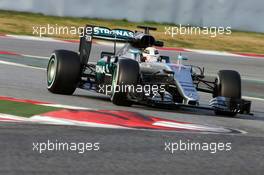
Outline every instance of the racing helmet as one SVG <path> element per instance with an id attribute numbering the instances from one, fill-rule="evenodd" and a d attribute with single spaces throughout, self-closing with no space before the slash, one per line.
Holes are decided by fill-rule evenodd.
<path id="1" fill-rule="evenodd" d="M 157 62 L 160 57 L 160 53 L 159 53 L 158 49 L 157 49 L 153 47 L 146 47 L 148 48 L 144 49 L 142 54 L 143 56 L 144 61 L 147 62 Z"/>

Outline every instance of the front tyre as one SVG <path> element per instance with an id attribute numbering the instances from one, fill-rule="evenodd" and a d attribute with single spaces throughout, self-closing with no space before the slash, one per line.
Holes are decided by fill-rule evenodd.
<path id="1" fill-rule="evenodd" d="M 50 92 L 58 94 L 62 94 L 69 95 L 73 94 L 76 88 L 79 81 L 81 71 L 81 67 L 79 55 L 76 53 L 71 51 L 63 50 L 55 50 L 52 54 L 49 61 L 47 68 L 47 88 Z"/>
<path id="2" fill-rule="evenodd" d="M 215 90 L 214 96 L 221 96 L 233 99 L 241 99 L 241 79 L 240 75 L 237 71 L 229 70 L 220 70 L 218 73 L 216 89 Z M 215 114 L 218 115 L 234 116 L 238 113 L 236 112 L 229 112 L 225 111 L 215 110 Z"/>
<path id="3" fill-rule="evenodd" d="M 134 103 L 127 98 L 127 94 L 129 93 L 129 89 L 123 88 L 121 87 L 125 87 L 127 85 L 132 86 L 136 86 L 138 81 L 139 73 L 139 65 L 137 61 L 130 59 L 120 59 L 117 64 L 117 66 L 114 72 L 112 82 L 112 91 L 111 100 L 113 103 L 113 104 L 121 106 L 130 106 Z M 126 92 L 122 92 L 122 90 L 126 90 Z"/>

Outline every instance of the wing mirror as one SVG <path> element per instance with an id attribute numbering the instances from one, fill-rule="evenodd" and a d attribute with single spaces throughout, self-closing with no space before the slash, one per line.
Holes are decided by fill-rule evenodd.
<path id="1" fill-rule="evenodd" d="M 177 58 L 177 60 L 185 60 L 183 61 L 188 60 L 188 58 L 183 56 L 180 54 L 179 54 Z"/>
<path id="2" fill-rule="evenodd" d="M 183 63 L 181 62 L 189 59 L 186 57 L 184 57 L 180 54 L 182 53 L 180 53 L 177 58 L 177 64 L 181 65 Z"/>

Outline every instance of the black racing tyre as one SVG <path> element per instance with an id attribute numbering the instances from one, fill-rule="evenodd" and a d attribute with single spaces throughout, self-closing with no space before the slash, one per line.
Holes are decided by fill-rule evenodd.
<path id="1" fill-rule="evenodd" d="M 217 82 L 215 91 L 214 96 L 221 96 L 236 99 L 241 99 L 241 79 L 240 75 L 237 71 L 229 70 L 220 70 L 218 73 Z M 237 114 L 234 112 L 225 112 L 217 110 L 215 110 L 215 114 L 218 115 L 225 115 L 230 116 L 234 116 Z"/>
<path id="2" fill-rule="evenodd" d="M 47 68 L 47 87 L 50 92 L 58 94 L 62 94 L 69 95 L 73 94 L 77 86 L 78 82 L 80 78 L 81 68 L 80 59 L 78 54 L 74 52 L 65 50 L 55 50 L 52 54 L 49 61 Z"/>
<path id="3" fill-rule="evenodd" d="M 240 99 L 241 97 L 241 78 L 239 73 L 235 71 L 231 70 L 220 70 L 218 74 L 217 87 L 218 92 L 218 96 L 222 96 L 232 98 Z"/>
<path id="4" fill-rule="evenodd" d="M 117 66 L 113 75 L 112 84 L 112 89 L 111 100 L 113 103 L 113 104 L 121 106 L 130 106 L 134 103 L 127 98 L 128 89 L 127 88 L 125 92 L 123 92 L 124 89 L 120 91 L 121 87 L 125 87 L 125 85 L 132 85 L 136 86 L 138 81 L 139 73 L 139 65 L 137 61 L 130 59 L 120 59 L 117 64 Z M 117 86 L 119 86 L 119 87 L 118 89 Z"/>

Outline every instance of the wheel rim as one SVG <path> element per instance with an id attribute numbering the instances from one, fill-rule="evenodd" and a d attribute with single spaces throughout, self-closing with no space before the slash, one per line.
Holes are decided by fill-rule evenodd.
<path id="1" fill-rule="evenodd" d="M 47 73 L 48 88 L 51 87 L 55 79 L 56 75 L 57 66 L 57 62 L 54 56 L 50 59 L 48 66 Z"/>

